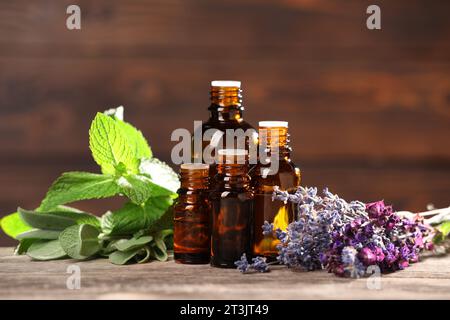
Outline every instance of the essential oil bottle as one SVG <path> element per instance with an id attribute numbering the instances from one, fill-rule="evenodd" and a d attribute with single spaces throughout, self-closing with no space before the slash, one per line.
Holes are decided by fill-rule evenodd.
<path id="1" fill-rule="evenodd" d="M 174 207 L 174 257 L 176 262 L 187 264 L 206 264 L 210 262 L 210 208 L 208 199 L 209 179 L 209 166 L 206 164 L 182 164 L 180 170 L 180 175 L 181 185 L 178 191 L 179 196 Z"/>
<path id="2" fill-rule="evenodd" d="M 259 123 L 259 141 L 260 149 L 265 149 L 267 156 L 264 160 L 260 151 L 258 164 L 252 168 L 250 173 L 251 179 L 251 186 L 254 193 L 254 229 L 255 234 L 253 250 L 253 255 L 263 256 L 267 257 L 269 261 L 275 260 L 277 253 L 276 245 L 280 242 L 272 235 L 263 235 L 262 225 L 267 221 L 274 224 L 274 231 L 278 228 L 285 230 L 290 222 L 294 220 L 295 216 L 294 207 L 281 201 L 277 200 L 272 201 L 273 186 L 279 186 L 281 190 L 293 191 L 300 183 L 300 171 L 291 160 L 290 155 L 292 149 L 289 145 L 288 122 L 282 121 L 263 121 Z M 270 163 L 275 160 L 278 163 Z"/>
<path id="3" fill-rule="evenodd" d="M 253 228 L 253 194 L 250 188 L 250 178 L 247 173 L 248 171 L 248 154 L 246 150 L 242 149 L 223 149 L 218 151 L 218 159 L 217 172 L 212 183 L 213 187 L 210 194 L 210 199 L 212 210 L 211 262 L 213 267 L 235 268 L 234 262 L 240 259 L 244 252 L 249 258 L 252 252 Z"/>
<path id="4" fill-rule="evenodd" d="M 210 115 L 209 119 L 203 123 L 201 129 L 203 134 L 208 131 L 213 133 L 209 139 L 202 139 L 202 147 L 197 149 L 194 142 L 192 153 L 193 162 L 201 162 L 210 164 L 210 176 L 213 177 L 217 172 L 215 164 L 216 156 L 215 151 L 222 149 L 246 149 L 248 152 L 251 144 L 256 150 L 257 140 L 257 132 L 251 125 L 244 120 L 243 115 L 244 107 L 242 101 L 241 81 L 219 80 L 211 81 L 210 96 L 211 103 L 209 107 Z M 239 143 L 235 136 L 227 134 L 227 129 L 233 129 L 234 133 L 238 133 L 237 129 L 241 129 L 245 134 L 243 146 Z M 205 158 L 203 152 L 209 146 L 214 151 L 205 153 L 211 156 Z M 253 152 L 249 153 L 253 160 Z M 227 140 L 232 141 L 232 143 L 227 143 Z M 223 134 L 222 138 L 219 137 Z"/>

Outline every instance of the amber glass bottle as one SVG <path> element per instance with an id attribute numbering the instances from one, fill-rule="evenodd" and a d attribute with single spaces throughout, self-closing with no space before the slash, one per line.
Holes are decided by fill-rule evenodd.
<path id="1" fill-rule="evenodd" d="M 253 196 L 249 184 L 247 151 L 242 149 L 227 149 L 218 151 L 218 158 L 217 173 L 212 183 L 213 187 L 210 194 L 210 199 L 212 210 L 211 262 L 211 265 L 216 267 L 235 268 L 234 262 L 240 259 L 241 255 L 244 253 L 249 257 L 251 256 L 253 232 Z"/>
<path id="2" fill-rule="evenodd" d="M 273 186 L 279 186 L 281 190 L 293 191 L 300 183 L 300 171 L 290 159 L 290 155 L 291 149 L 289 145 L 288 123 L 283 121 L 263 121 L 259 123 L 259 141 L 260 149 L 265 149 L 267 156 L 263 159 L 260 152 L 260 158 L 258 164 L 250 171 L 252 189 L 255 195 L 254 200 L 254 224 L 255 236 L 253 250 L 253 254 L 267 257 L 270 260 L 274 260 L 277 254 L 276 245 L 280 242 L 272 235 L 263 236 L 262 232 L 262 225 L 267 221 L 274 224 L 274 229 L 279 228 L 283 230 L 293 221 L 295 213 L 294 207 L 277 200 L 272 201 Z M 274 160 L 278 162 L 275 166 L 270 162 Z"/>
<path id="3" fill-rule="evenodd" d="M 211 165 L 210 170 L 210 176 L 214 177 L 217 172 L 215 163 L 216 157 L 215 151 L 206 153 L 212 157 L 205 159 L 203 152 L 208 145 L 216 150 L 221 149 L 228 149 L 245 148 L 248 152 L 251 144 L 256 148 L 257 140 L 257 133 L 255 129 L 243 119 L 243 115 L 244 107 L 242 103 L 241 81 L 225 81 L 217 80 L 211 82 L 210 96 L 211 104 L 209 107 L 210 115 L 209 119 L 203 123 L 201 129 L 203 134 L 208 131 L 213 132 L 209 140 L 202 141 L 201 149 L 196 147 L 194 142 L 192 153 L 193 162 L 203 162 Z M 228 135 L 231 141 L 233 141 L 233 145 L 226 145 L 227 137 L 227 129 L 242 129 L 246 134 L 244 146 L 240 146 L 234 136 Z M 220 133 L 224 134 L 220 140 Z M 250 154 L 254 160 L 253 152 Z"/>
<path id="4" fill-rule="evenodd" d="M 206 164 L 181 164 L 180 175 L 181 185 L 178 191 L 179 196 L 174 207 L 174 258 L 178 263 L 195 264 L 209 263 L 210 259 L 210 209 L 208 200 L 209 176 L 209 166 Z"/>

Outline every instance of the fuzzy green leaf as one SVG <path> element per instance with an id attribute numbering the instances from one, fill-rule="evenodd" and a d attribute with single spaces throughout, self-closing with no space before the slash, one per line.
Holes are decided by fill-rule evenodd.
<path id="1" fill-rule="evenodd" d="M 18 208 L 19 215 L 24 222 L 34 228 L 40 229 L 51 230 L 63 230 L 68 227 L 77 223 L 74 219 L 61 215 L 50 213 L 46 213 L 27 210 L 20 208 Z"/>
<path id="2" fill-rule="evenodd" d="M 143 253 L 146 255 L 147 251 L 144 249 L 145 245 L 142 245 L 144 246 L 134 248 L 126 251 L 116 251 L 110 254 L 109 257 L 110 262 L 117 265 L 123 265 L 130 261 L 133 258 L 137 256 L 141 253 Z"/>
<path id="3" fill-rule="evenodd" d="M 152 241 L 154 237 L 150 236 L 143 236 L 136 238 L 134 237 L 130 239 L 122 239 L 116 242 L 114 245 L 115 248 L 120 251 L 125 251 L 133 249 L 138 247 L 142 247 L 142 245 L 144 245 Z"/>
<path id="4" fill-rule="evenodd" d="M 0 223 L 2 229 L 5 233 L 6 234 L 12 238 L 15 238 L 20 234 L 31 229 L 32 229 L 32 227 L 25 223 L 21 218 L 18 212 L 16 212 L 1 218 Z"/>
<path id="5" fill-rule="evenodd" d="M 25 254 L 31 245 L 35 242 L 38 242 L 43 240 L 41 239 L 21 239 L 14 252 L 14 254 L 19 255 Z"/>
<path id="6" fill-rule="evenodd" d="M 113 196 L 119 192 L 119 188 L 115 181 L 115 177 L 111 175 L 106 175 L 83 172 L 68 172 L 61 175 L 52 185 L 46 195 L 40 207 L 40 211 L 48 211 L 59 205 L 82 200 L 105 198 Z"/>
<path id="7" fill-rule="evenodd" d="M 59 236 L 59 241 L 64 251 L 72 258 L 80 260 L 86 259 L 94 255 L 100 250 L 100 246 L 98 238 L 99 232 L 96 228 L 90 225 L 86 224 L 77 225 L 66 228 Z"/>
<path id="8" fill-rule="evenodd" d="M 27 239 L 36 239 L 49 240 L 53 240 L 58 239 L 59 235 L 60 235 L 60 231 L 52 230 L 32 229 L 27 231 L 26 231 L 18 235 L 17 235 L 16 239 L 20 240 Z"/>
<path id="9" fill-rule="evenodd" d="M 40 240 L 35 242 L 31 244 L 26 253 L 27 255 L 36 260 L 50 260 L 59 259 L 65 257 L 66 253 L 61 246 L 59 240 L 52 240 L 48 241 L 44 240 Z"/>

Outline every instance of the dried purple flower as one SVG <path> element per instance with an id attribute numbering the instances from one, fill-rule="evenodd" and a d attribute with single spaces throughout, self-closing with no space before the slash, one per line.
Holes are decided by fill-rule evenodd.
<path id="1" fill-rule="evenodd" d="M 234 263 L 239 271 L 243 273 L 246 273 L 252 270 L 258 272 L 266 272 L 270 271 L 269 266 L 267 262 L 265 257 L 258 257 L 252 258 L 252 264 L 249 264 L 248 260 L 245 253 L 244 253 L 239 260 Z"/>
<path id="2" fill-rule="evenodd" d="M 266 261 L 266 258 L 264 257 L 254 257 L 256 258 L 252 258 L 252 262 L 253 262 L 251 266 L 255 271 L 264 273 L 269 271 L 269 267 Z"/>
<path id="3" fill-rule="evenodd" d="M 244 253 L 239 260 L 234 263 L 239 271 L 243 273 L 247 272 L 249 270 L 250 266 L 247 259 L 246 254 Z"/>
<path id="4" fill-rule="evenodd" d="M 268 236 L 268 235 L 272 235 L 274 231 L 273 228 L 273 223 L 269 223 L 268 221 L 265 221 L 262 227 L 263 231 L 263 235 Z"/>

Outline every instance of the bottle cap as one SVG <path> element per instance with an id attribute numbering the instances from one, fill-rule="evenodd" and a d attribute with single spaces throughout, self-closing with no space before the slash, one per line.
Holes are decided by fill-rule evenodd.
<path id="1" fill-rule="evenodd" d="M 259 123 L 259 127 L 265 127 L 269 128 L 276 127 L 274 128 L 279 127 L 288 128 L 288 122 L 286 121 L 260 121 Z"/>
<path id="2" fill-rule="evenodd" d="M 222 149 L 218 150 L 218 155 L 223 156 L 244 156 L 248 155 L 248 151 L 244 149 Z"/>
<path id="3" fill-rule="evenodd" d="M 181 169 L 188 170 L 207 170 L 209 169 L 209 165 L 208 164 L 198 163 L 183 163 L 185 164 L 181 164 Z"/>
<path id="4" fill-rule="evenodd" d="M 214 87 L 235 87 L 239 88 L 241 87 L 241 83 L 240 81 L 226 80 L 213 80 L 215 81 L 211 81 L 211 86 Z"/>

